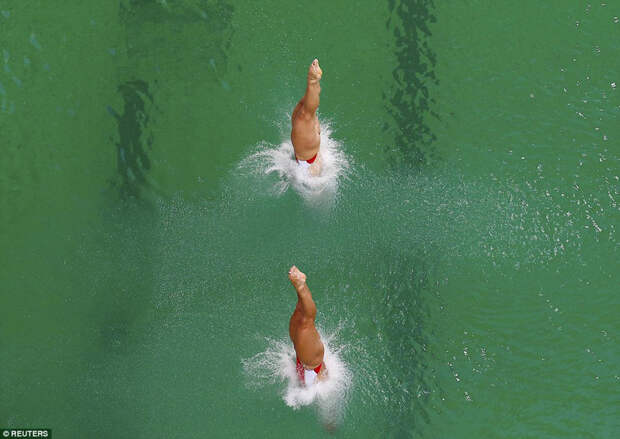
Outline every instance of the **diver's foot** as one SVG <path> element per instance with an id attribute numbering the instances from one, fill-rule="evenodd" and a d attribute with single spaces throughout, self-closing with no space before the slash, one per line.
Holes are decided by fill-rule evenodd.
<path id="1" fill-rule="evenodd" d="M 306 275 L 302 272 L 295 266 L 293 265 L 288 272 L 289 278 L 291 282 L 296 289 L 301 288 L 306 282 Z"/>
<path id="2" fill-rule="evenodd" d="M 319 82 L 322 76 L 322 71 L 319 65 L 318 59 L 314 59 L 312 63 L 309 68 L 308 77 L 309 82 Z"/>

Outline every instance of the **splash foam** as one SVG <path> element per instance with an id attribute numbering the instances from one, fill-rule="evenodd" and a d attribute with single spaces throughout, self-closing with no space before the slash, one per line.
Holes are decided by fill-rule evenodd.
<path id="1" fill-rule="evenodd" d="M 242 361 L 249 388 L 259 388 L 271 384 L 283 384 L 282 398 L 287 405 L 294 409 L 315 404 L 322 422 L 327 426 L 336 426 L 340 421 L 343 414 L 352 377 L 348 368 L 341 358 L 342 347 L 338 347 L 334 341 L 335 334 L 326 336 L 319 330 L 320 335 L 325 347 L 324 364 L 328 373 L 328 377 L 309 387 L 302 386 L 296 374 L 296 355 L 291 341 L 287 339 L 275 340 L 267 338 L 268 346 L 266 350 Z"/>
<path id="2" fill-rule="evenodd" d="M 282 195 L 291 187 L 307 201 L 312 204 L 327 201 L 333 201 L 338 191 L 338 186 L 341 179 L 346 176 L 349 168 L 349 161 L 341 148 L 341 143 L 331 138 L 331 130 L 329 123 L 323 122 L 321 126 L 319 159 L 321 163 L 320 175 L 312 176 L 304 169 L 298 165 L 295 159 L 293 146 L 290 140 L 285 140 L 278 146 L 264 142 L 258 145 L 255 152 L 241 162 L 239 168 L 251 170 L 254 174 L 263 176 L 274 175 L 277 179 L 272 188 L 272 193 L 277 196 Z"/>

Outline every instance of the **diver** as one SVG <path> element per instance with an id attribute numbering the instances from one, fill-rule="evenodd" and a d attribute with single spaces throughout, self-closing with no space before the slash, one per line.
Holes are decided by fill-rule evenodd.
<path id="1" fill-rule="evenodd" d="M 322 71 L 319 65 L 318 59 L 314 59 L 309 68 L 307 80 L 307 86 L 305 94 L 293 110 L 292 121 L 291 139 L 293 146 L 296 160 L 299 166 L 308 170 L 310 175 L 315 176 L 320 174 L 321 168 L 319 152 L 320 146 L 320 127 L 318 118 L 316 112 L 319 106 L 320 84 L 320 80 L 322 76 Z"/>
<path id="2" fill-rule="evenodd" d="M 322 380 L 327 377 L 327 371 L 324 362 L 324 347 L 314 323 L 317 310 L 310 291 L 306 283 L 306 275 L 299 270 L 296 266 L 292 266 L 289 271 L 289 278 L 297 292 L 298 300 L 294 311 L 290 319 L 289 330 L 290 337 L 293 342 L 296 355 L 296 366 L 297 374 L 301 384 L 307 386 L 314 384 L 318 380 Z"/>

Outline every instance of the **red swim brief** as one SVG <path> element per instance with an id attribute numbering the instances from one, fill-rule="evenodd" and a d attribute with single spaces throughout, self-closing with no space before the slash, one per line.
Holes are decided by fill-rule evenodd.
<path id="1" fill-rule="evenodd" d="M 318 155 L 318 151 L 317 154 L 316 154 L 311 158 L 307 160 L 305 160 L 307 163 L 312 164 L 316 159 Z M 296 161 L 299 162 L 299 159 L 296 158 Z"/>
<path id="2" fill-rule="evenodd" d="M 301 384 L 305 384 L 305 377 L 304 370 L 305 370 L 303 365 L 300 361 L 298 357 L 297 356 L 296 363 L 296 369 L 299 380 L 300 379 Z M 318 375 L 319 374 L 323 365 L 322 361 L 321 364 L 312 370 Z"/>

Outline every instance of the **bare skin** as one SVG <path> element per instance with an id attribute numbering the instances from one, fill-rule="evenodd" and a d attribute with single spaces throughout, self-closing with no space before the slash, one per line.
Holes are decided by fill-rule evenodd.
<path id="1" fill-rule="evenodd" d="M 293 110 L 291 138 L 297 160 L 307 160 L 312 158 L 319 152 L 320 146 L 320 126 L 316 112 L 319 106 L 320 84 L 320 80 L 322 76 L 322 72 L 317 59 L 314 59 L 309 68 L 307 80 L 307 86 L 305 94 Z M 318 175 L 320 172 L 320 157 L 319 157 L 310 165 L 310 175 Z"/>
<path id="2" fill-rule="evenodd" d="M 289 330 L 290 337 L 293 342 L 297 356 L 305 369 L 311 370 L 317 367 L 323 362 L 324 356 L 324 347 L 314 323 L 315 321 L 317 310 L 310 291 L 306 283 L 306 275 L 300 271 L 297 267 L 292 266 L 289 272 L 289 278 L 297 293 L 298 299 L 296 307 L 290 319 Z M 320 380 L 327 376 L 327 371 L 323 364 L 320 372 L 317 377 Z"/>

